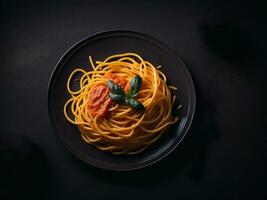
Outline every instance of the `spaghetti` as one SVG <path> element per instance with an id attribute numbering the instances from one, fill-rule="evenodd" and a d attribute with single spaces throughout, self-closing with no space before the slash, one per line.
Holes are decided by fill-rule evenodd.
<path id="1" fill-rule="evenodd" d="M 101 150 L 110 152 L 114 154 L 136 154 L 141 152 L 155 142 L 170 126 L 178 121 L 178 117 L 173 117 L 171 113 L 176 97 L 171 95 L 170 89 L 177 90 L 172 86 L 168 86 L 166 76 L 157 68 L 137 54 L 130 53 L 112 55 L 103 61 L 97 61 L 95 66 L 90 56 L 89 60 L 93 70 L 88 72 L 80 68 L 74 70 L 70 75 L 67 82 L 67 89 L 71 96 L 64 106 L 64 115 L 69 122 L 77 126 L 84 141 L 95 146 Z M 145 109 L 144 111 L 139 111 L 125 104 L 116 103 L 112 101 L 109 95 L 109 90 L 107 86 L 107 81 L 111 80 L 122 88 L 126 92 L 130 90 L 130 80 L 137 75 L 142 78 L 142 86 L 135 99 L 143 105 Z M 70 86 L 75 74 L 82 73 L 79 82 L 80 87 L 77 91 L 73 91 Z"/>

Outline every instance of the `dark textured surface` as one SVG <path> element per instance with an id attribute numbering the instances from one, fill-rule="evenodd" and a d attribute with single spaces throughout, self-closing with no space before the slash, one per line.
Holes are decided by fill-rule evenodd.
<path id="1" fill-rule="evenodd" d="M 24 197 L 51 199 L 200 199 L 266 199 L 267 138 L 266 97 L 267 76 L 266 69 L 266 7 L 255 1 L 249 3 L 233 1 L 202 2 L 192 1 L 171 1 L 163 3 L 159 1 L 141 3 L 141 1 L 54 1 L 44 1 L 38 2 L 22 1 L 18 2 L 12 1 L 0 1 L 0 20 L 1 24 L 0 37 L 0 119 L 1 132 L 0 139 L 0 197 L 20 199 Z M 197 112 L 192 129 L 180 148 L 158 164 L 143 170 L 129 173 L 116 173 L 99 170 L 84 164 L 76 159 L 60 144 L 52 130 L 47 113 L 47 99 L 46 94 L 49 77 L 55 65 L 61 56 L 72 44 L 93 33 L 111 29 L 126 29 L 138 31 L 154 36 L 169 46 L 174 53 L 182 57 L 190 70 L 196 84 L 198 103 Z"/>

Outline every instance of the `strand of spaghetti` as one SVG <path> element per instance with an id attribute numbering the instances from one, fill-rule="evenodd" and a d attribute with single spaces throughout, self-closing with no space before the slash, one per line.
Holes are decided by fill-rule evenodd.
<path id="1" fill-rule="evenodd" d="M 95 72 L 95 65 L 94 64 L 91 56 L 89 56 L 89 60 L 92 67 Z"/>
<path id="2" fill-rule="evenodd" d="M 168 88 L 175 91 L 178 89 L 176 87 L 169 85 Z"/>

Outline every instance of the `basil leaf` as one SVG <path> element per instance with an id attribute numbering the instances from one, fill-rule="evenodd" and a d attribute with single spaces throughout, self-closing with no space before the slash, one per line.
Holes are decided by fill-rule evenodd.
<path id="1" fill-rule="evenodd" d="M 132 98 L 133 97 L 137 96 L 138 93 L 141 88 L 142 84 L 142 78 L 138 75 L 136 76 L 130 81 L 131 89 L 129 92 Z"/>
<path id="2" fill-rule="evenodd" d="M 130 97 L 129 102 L 128 104 L 133 108 L 137 110 L 141 111 L 145 110 L 145 108 L 143 104 L 133 98 L 131 98 Z"/>
<path id="3" fill-rule="evenodd" d="M 124 103 L 128 105 L 129 105 L 129 102 L 131 98 L 128 94 L 125 96 Z"/>
<path id="4" fill-rule="evenodd" d="M 125 98 L 125 95 L 119 94 L 115 94 L 111 92 L 109 93 L 109 97 L 110 97 L 112 101 L 117 102 L 123 102 Z"/>
<path id="5" fill-rule="evenodd" d="M 131 89 L 126 95 L 123 89 L 113 81 L 112 80 L 108 80 L 107 83 L 107 85 L 109 89 L 109 97 L 110 97 L 112 101 L 119 103 L 124 103 L 131 106 L 133 108 L 140 111 L 146 110 L 145 109 L 144 105 L 132 97 L 135 97 L 138 93 L 142 85 L 142 79 L 140 76 L 136 76 L 131 80 L 130 85 L 131 83 Z"/>
<path id="6" fill-rule="evenodd" d="M 108 80 L 107 82 L 107 86 L 108 86 L 110 92 L 114 94 L 124 95 L 125 97 L 125 93 L 123 89 L 113 81 L 112 80 Z"/>

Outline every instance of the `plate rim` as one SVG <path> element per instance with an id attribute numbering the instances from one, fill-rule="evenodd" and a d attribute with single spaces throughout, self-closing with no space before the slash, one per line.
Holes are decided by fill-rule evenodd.
<path id="1" fill-rule="evenodd" d="M 147 167 L 159 161 L 167 156 L 177 148 L 187 135 L 193 121 L 196 107 L 196 93 L 194 83 L 191 75 L 188 68 L 180 57 L 174 54 L 170 48 L 162 42 L 156 38 L 144 33 L 130 30 L 110 30 L 108 31 L 103 31 L 92 34 L 85 37 L 81 39 L 66 50 L 64 54 L 60 58 L 53 69 L 49 79 L 47 90 L 47 100 L 49 119 L 50 123 L 52 126 L 52 130 L 57 137 L 66 149 L 74 156 L 79 160 L 94 167 L 107 170 L 114 171 L 130 171 L 139 169 Z M 73 150 L 73 149 L 58 132 L 57 127 L 55 123 L 55 119 L 52 112 L 51 97 L 53 80 L 57 77 L 56 74 L 62 67 L 69 56 L 76 52 L 75 48 L 79 47 L 78 49 L 95 39 L 105 38 L 105 35 L 111 35 L 108 37 L 114 37 L 113 34 L 130 36 L 131 37 L 135 36 L 140 38 L 145 39 L 156 44 L 174 60 L 177 65 L 180 63 L 182 64 L 181 68 L 184 72 L 187 83 L 189 94 L 189 108 L 186 116 L 186 120 L 182 128 L 181 132 L 182 134 L 170 145 L 163 151 L 159 154 L 134 166 L 122 167 L 118 167 L 118 165 L 106 164 L 103 165 L 88 159 L 77 151 Z"/>

